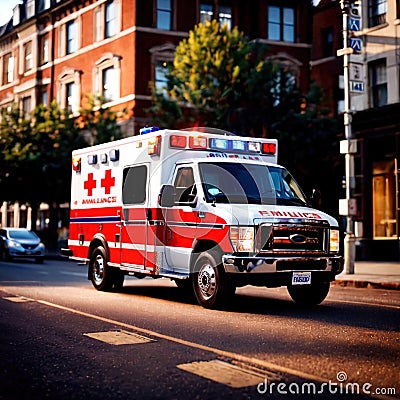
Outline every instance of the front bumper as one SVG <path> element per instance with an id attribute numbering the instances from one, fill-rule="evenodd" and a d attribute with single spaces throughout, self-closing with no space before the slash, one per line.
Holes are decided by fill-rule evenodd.
<path id="1" fill-rule="evenodd" d="M 313 277 L 313 281 L 333 281 L 336 275 L 343 271 L 343 258 L 340 256 L 304 257 L 287 256 L 283 257 L 243 257 L 226 254 L 222 259 L 225 272 L 239 285 L 249 284 L 267 286 L 282 286 L 290 284 L 292 276 L 294 272 L 311 272 Z"/>
<path id="2" fill-rule="evenodd" d="M 35 257 L 44 257 L 44 250 L 40 249 L 27 250 L 21 249 L 9 248 L 8 251 L 8 255 L 11 257 L 24 257 L 28 258 Z"/>

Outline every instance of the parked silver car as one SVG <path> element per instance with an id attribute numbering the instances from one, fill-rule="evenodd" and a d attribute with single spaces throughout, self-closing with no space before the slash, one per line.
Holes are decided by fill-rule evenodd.
<path id="1" fill-rule="evenodd" d="M 18 258 L 22 257 L 27 258 L 34 258 L 37 263 L 43 263 L 45 252 L 45 247 L 38 236 L 31 230 L 24 228 L 2 228 L 0 231 L 0 253 L 1 259 L 5 258 L 7 260 L 14 258 Z"/>

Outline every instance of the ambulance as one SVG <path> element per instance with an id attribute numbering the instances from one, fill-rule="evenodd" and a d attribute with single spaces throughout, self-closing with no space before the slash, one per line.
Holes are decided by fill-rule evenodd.
<path id="1" fill-rule="evenodd" d="M 63 255 L 87 265 L 89 278 L 96 289 L 102 291 L 121 290 L 126 275 L 137 277 L 170 278 L 182 289 L 192 291 L 200 305 L 206 308 L 216 308 L 229 304 L 237 287 L 248 285 L 271 287 L 286 286 L 292 299 L 301 305 L 317 305 L 327 297 L 331 281 L 343 270 L 343 261 L 340 252 L 339 228 L 336 220 L 325 213 L 313 208 L 294 178 L 285 168 L 277 164 L 278 144 L 277 140 L 244 137 L 210 128 L 200 128 L 189 130 L 160 130 L 156 127 L 143 128 L 139 135 L 74 151 L 72 157 L 71 209 L 68 248 L 62 249 Z"/>

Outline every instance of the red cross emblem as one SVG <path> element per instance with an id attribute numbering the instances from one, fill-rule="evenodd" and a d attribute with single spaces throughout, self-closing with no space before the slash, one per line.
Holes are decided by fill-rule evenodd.
<path id="1" fill-rule="evenodd" d="M 92 196 L 92 192 L 95 187 L 96 189 L 96 180 L 93 179 L 93 173 L 89 173 L 88 176 L 87 180 L 84 183 L 84 189 L 88 190 L 88 196 Z"/>
<path id="2" fill-rule="evenodd" d="M 101 178 L 101 187 L 104 187 L 105 189 L 105 194 L 110 194 L 111 188 L 112 187 L 115 185 L 115 177 L 112 177 L 111 174 L 111 169 L 109 169 L 105 171 L 105 176 L 102 180 Z"/>

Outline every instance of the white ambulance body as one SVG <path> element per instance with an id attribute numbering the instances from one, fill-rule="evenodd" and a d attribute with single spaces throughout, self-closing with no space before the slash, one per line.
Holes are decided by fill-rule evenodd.
<path id="1" fill-rule="evenodd" d="M 277 164 L 277 140 L 242 137 L 199 131 L 149 130 L 150 133 L 73 151 L 69 248 L 61 250 L 63 254 L 88 264 L 88 277 L 98 290 L 121 289 L 125 275 L 173 278 L 179 287 L 193 289 L 199 303 L 205 307 L 217 307 L 228 300 L 237 287 L 249 284 L 269 287 L 286 286 L 294 301 L 304 304 L 319 304 L 329 292 L 329 284 L 343 268 L 342 258 L 339 253 L 339 231 L 337 221 L 328 215 L 311 207 L 300 189 L 287 170 Z"/>

